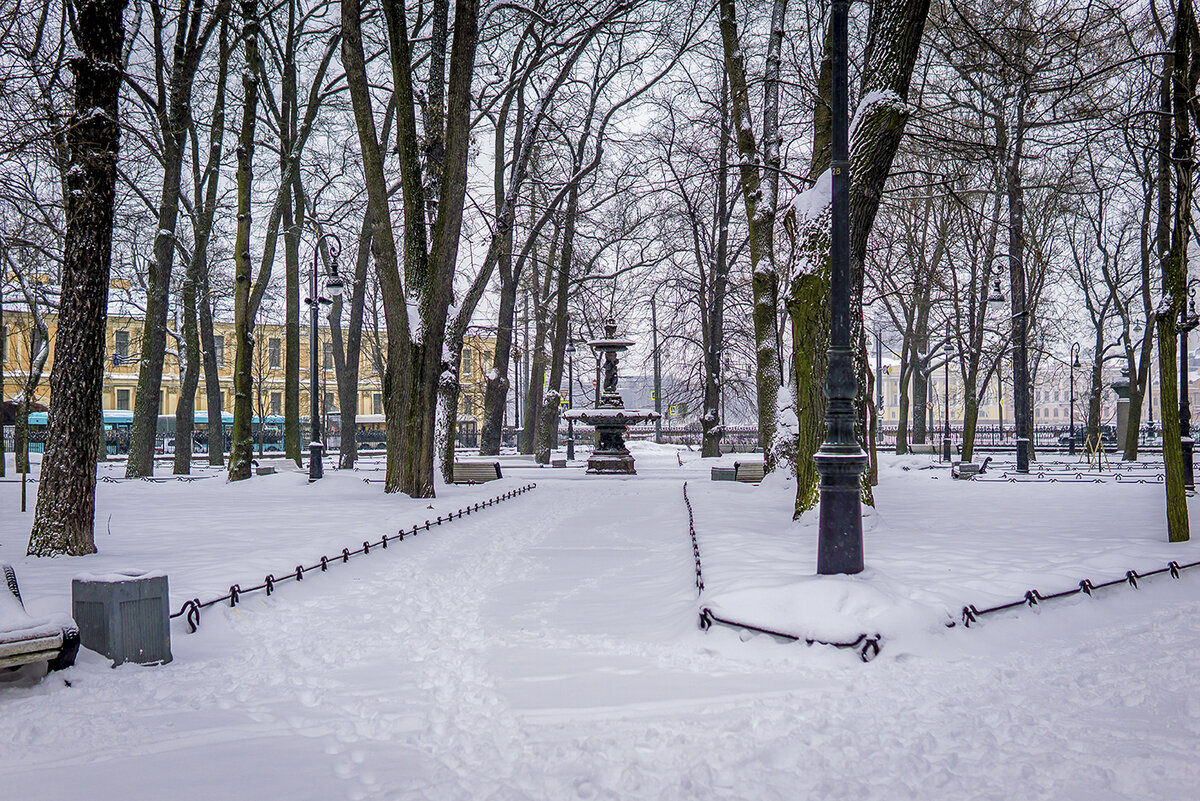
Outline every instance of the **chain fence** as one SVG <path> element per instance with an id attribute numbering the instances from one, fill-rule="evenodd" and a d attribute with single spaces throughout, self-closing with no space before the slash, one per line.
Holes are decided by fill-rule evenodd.
<path id="1" fill-rule="evenodd" d="M 869 662 L 880 653 L 882 638 L 879 634 L 870 635 L 862 634 L 853 642 L 836 642 L 807 637 L 765 628 L 719 616 L 706 606 L 702 606 L 699 613 L 699 627 L 706 632 L 716 623 L 730 628 L 768 635 L 774 638 L 789 642 L 805 642 L 807 646 L 824 645 L 844 649 L 856 650 L 864 663 Z M 695 527 L 694 510 L 687 490 L 688 484 L 684 481 L 683 496 L 688 513 L 688 524 L 695 562 L 695 573 L 698 596 L 702 596 L 705 589 L 700 551 Z"/>
<path id="2" fill-rule="evenodd" d="M 1004 471 L 992 478 L 990 474 L 971 476 L 970 480 L 980 483 L 1065 483 L 1106 484 L 1110 482 L 1129 484 L 1164 484 L 1165 476 L 1162 472 L 1150 473 L 1138 473 L 1120 472 L 1104 473 L 1084 471 L 1039 471 L 1035 473 L 1021 473 L 1014 471 Z"/>
<path id="3" fill-rule="evenodd" d="M 403 542 L 406 537 L 416 537 L 420 531 L 429 531 L 434 528 L 524 494 L 536 488 L 536 483 L 531 483 L 492 498 L 464 507 L 444 517 L 439 515 L 436 520 L 427 520 L 422 524 L 414 524 L 411 530 L 400 529 L 397 534 L 390 537 L 385 533 L 379 542 L 364 541 L 361 546 L 353 550 L 346 548 L 331 558 L 322 554 L 319 561 L 309 566 L 298 564 L 294 569 L 281 573 L 277 578 L 275 574 L 268 574 L 261 584 L 242 589 L 239 584 L 232 584 L 224 595 L 202 602 L 197 597 L 187 601 L 170 618 L 184 617 L 190 633 L 197 632 L 201 618 L 201 610 L 226 601 L 234 608 L 244 595 L 265 590 L 268 596 L 273 594 L 277 585 L 290 580 L 302 581 L 306 573 L 316 570 L 326 572 L 331 565 L 348 562 L 352 557 L 371 554 L 372 550 L 386 550 L 392 542 Z"/>
<path id="4" fill-rule="evenodd" d="M 702 566 L 699 547 L 694 522 L 694 511 L 687 490 L 688 483 L 685 481 L 683 485 L 683 496 L 688 514 L 688 518 L 689 534 L 692 542 L 695 565 L 695 582 L 698 592 L 698 596 L 702 595 L 704 591 L 704 584 L 702 572 Z"/>
<path id="5" fill-rule="evenodd" d="M 1066 598 L 1082 594 L 1092 597 L 1094 591 L 1125 585 L 1137 589 L 1139 580 L 1167 574 L 1174 579 L 1180 579 L 1182 571 L 1200 566 L 1200 561 L 1180 565 L 1177 561 L 1172 561 L 1162 568 L 1142 573 L 1132 570 L 1127 571 L 1123 577 L 1099 583 L 1095 583 L 1085 578 L 1074 588 L 1049 594 L 1043 594 L 1036 589 L 1029 589 L 1021 599 L 980 610 L 974 605 L 963 606 L 961 614 L 961 623 L 967 629 L 983 616 L 1026 606 L 1036 608 L 1041 602 Z M 946 626 L 953 627 L 957 624 L 951 620 Z"/>

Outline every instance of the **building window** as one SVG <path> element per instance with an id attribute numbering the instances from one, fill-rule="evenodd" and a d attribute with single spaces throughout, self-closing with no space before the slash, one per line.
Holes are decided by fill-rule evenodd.
<path id="1" fill-rule="evenodd" d="M 270 338 L 268 341 L 268 365 L 270 369 L 278 369 L 281 365 L 281 341 L 277 338 Z"/>
<path id="2" fill-rule="evenodd" d="M 462 379 L 470 378 L 472 374 L 472 361 L 469 354 L 462 358 Z"/>
<path id="3" fill-rule="evenodd" d="M 224 392 L 220 390 L 217 394 L 218 398 L 218 411 L 224 411 L 225 407 L 224 398 Z"/>
<path id="4" fill-rule="evenodd" d="M 324 411 L 328 413 L 336 408 L 334 392 L 326 392 L 324 395 Z"/>
<path id="5" fill-rule="evenodd" d="M 219 367 L 224 365 L 224 339 L 223 335 L 214 335 L 213 340 L 213 350 L 216 363 Z"/>
<path id="6" fill-rule="evenodd" d="M 379 415 L 383 414 L 383 408 L 382 393 L 374 393 L 372 397 L 372 414 Z"/>
<path id="7" fill-rule="evenodd" d="M 127 411 L 131 409 L 131 389 L 116 389 L 116 406 L 117 410 Z"/>
<path id="8" fill-rule="evenodd" d="M 118 330 L 114 332 L 114 351 L 112 357 L 114 365 L 119 365 L 128 360 L 129 356 L 129 332 L 125 330 Z"/>
<path id="9" fill-rule="evenodd" d="M 331 342 L 325 342 L 323 345 L 323 369 L 332 369 L 334 365 L 333 358 L 333 348 Z"/>
<path id="10" fill-rule="evenodd" d="M 282 396 L 281 392 L 272 392 L 270 396 L 270 414 L 277 416 L 281 414 Z"/>

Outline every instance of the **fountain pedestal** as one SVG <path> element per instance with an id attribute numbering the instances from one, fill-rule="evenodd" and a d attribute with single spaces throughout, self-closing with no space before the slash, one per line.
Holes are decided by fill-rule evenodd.
<path id="1" fill-rule="evenodd" d="M 588 461 L 587 474 L 636 474 L 633 458 L 625 444 L 624 437 L 627 426 L 659 418 L 659 413 L 645 409 L 626 409 L 617 388 L 617 373 L 618 355 L 632 345 L 633 341 L 616 338 L 616 323 L 610 320 L 606 324 L 605 338 L 587 343 L 598 356 L 603 355 L 604 384 L 598 407 L 567 411 L 563 416 L 567 419 L 574 419 L 596 428 L 597 443 Z"/>

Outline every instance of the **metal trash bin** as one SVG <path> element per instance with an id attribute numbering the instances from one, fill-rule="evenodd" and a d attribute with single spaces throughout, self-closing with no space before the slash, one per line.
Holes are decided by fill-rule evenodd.
<path id="1" fill-rule="evenodd" d="M 168 583 L 166 573 L 152 571 L 148 572 L 119 572 L 101 575 L 83 574 L 74 578 L 72 584 L 73 615 L 79 627 L 81 644 L 112 659 L 114 667 L 127 662 L 146 665 L 169 663 L 172 659 L 170 644 Z"/>

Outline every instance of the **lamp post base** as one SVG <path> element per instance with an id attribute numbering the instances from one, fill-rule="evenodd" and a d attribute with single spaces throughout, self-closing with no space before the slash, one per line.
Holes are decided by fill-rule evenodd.
<path id="1" fill-rule="evenodd" d="M 861 505 L 861 477 L 867 461 L 865 454 L 856 445 L 852 451 L 821 450 L 813 458 L 820 476 L 819 527 L 820 534 L 817 559 L 817 573 L 821 575 L 856 574 L 864 570 Z"/>
<path id="2" fill-rule="evenodd" d="M 1184 487 L 1188 490 L 1195 490 L 1194 465 L 1194 439 L 1190 436 L 1185 436 L 1181 438 L 1183 462 L 1183 467 Z"/>
<path id="3" fill-rule="evenodd" d="M 948 462 L 952 461 L 952 439 L 948 436 L 943 437 L 943 461 Z"/>
<path id="4" fill-rule="evenodd" d="M 313 482 L 323 477 L 323 464 L 322 459 L 323 445 L 320 443 L 310 443 L 309 474 L 309 483 Z"/>

